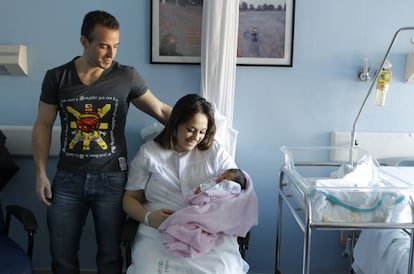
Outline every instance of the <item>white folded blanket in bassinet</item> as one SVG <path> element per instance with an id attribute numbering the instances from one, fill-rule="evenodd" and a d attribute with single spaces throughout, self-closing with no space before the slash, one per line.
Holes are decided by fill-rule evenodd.
<path id="1" fill-rule="evenodd" d="M 391 219 L 396 220 L 395 214 L 399 215 L 403 207 L 407 205 L 406 196 L 397 191 L 387 190 L 380 188 L 385 186 L 383 181 L 377 175 L 377 168 L 368 162 L 364 162 L 356 166 L 354 170 L 346 175 L 342 178 L 328 179 L 321 179 L 316 181 L 312 195 L 312 204 L 313 220 L 317 222 L 367 222 L 380 223 L 387 222 Z M 411 218 L 404 220 L 400 218 L 398 222 L 410 222 Z"/>
<path id="2" fill-rule="evenodd" d="M 323 190 L 319 189 L 313 193 L 313 220 L 319 222 L 351 222 L 356 223 L 363 222 L 380 223 L 387 222 L 391 219 L 400 219 L 399 223 L 405 221 L 400 218 L 396 217 L 392 214 L 399 214 L 402 207 L 404 207 L 407 203 L 404 195 L 402 195 L 397 192 L 387 192 L 351 191 L 347 192 Z"/>

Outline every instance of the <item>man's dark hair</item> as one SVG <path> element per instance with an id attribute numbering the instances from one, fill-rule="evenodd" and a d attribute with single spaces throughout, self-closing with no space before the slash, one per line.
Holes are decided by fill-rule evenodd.
<path id="1" fill-rule="evenodd" d="M 99 10 L 95 10 L 90 12 L 85 15 L 83 21 L 81 29 L 81 35 L 83 36 L 90 42 L 95 38 L 91 36 L 96 25 L 100 25 L 113 30 L 119 30 L 119 23 L 116 18 L 112 15 L 104 11 Z"/>

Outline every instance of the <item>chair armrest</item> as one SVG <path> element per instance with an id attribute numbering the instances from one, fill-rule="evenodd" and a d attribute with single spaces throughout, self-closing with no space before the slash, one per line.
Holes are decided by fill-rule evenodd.
<path id="1" fill-rule="evenodd" d="M 6 207 L 6 233 L 8 233 L 10 225 L 10 217 L 13 216 L 20 221 L 23 225 L 25 230 L 29 232 L 36 232 L 38 225 L 37 221 L 33 213 L 28 209 L 18 205 L 11 205 Z"/>
<path id="2" fill-rule="evenodd" d="M 250 232 L 249 230 L 245 237 L 238 237 L 237 239 L 239 246 L 239 251 L 243 259 L 245 259 L 246 251 L 249 247 L 250 236 Z"/>
<path id="3" fill-rule="evenodd" d="M 125 221 L 121 236 L 121 239 L 122 243 L 132 243 L 135 238 L 135 236 L 139 223 L 139 222 L 129 217 Z"/>
<path id="4" fill-rule="evenodd" d="M 132 258 L 131 259 L 132 248 L 132 244 L 135 238 L 135 237 L 139 223 L 139 222 L 129 217 L 127 217 L 124 224 L 121 235 L 121 241 L 122 243 L 125 247 L 125 266 L 127 267 L 131 264 Z"/>

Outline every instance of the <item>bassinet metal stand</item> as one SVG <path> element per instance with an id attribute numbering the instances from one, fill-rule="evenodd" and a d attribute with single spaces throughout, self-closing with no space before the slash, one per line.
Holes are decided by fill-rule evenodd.
<path id="1" fill-rule="evenodd" d="M 280 269 L 281 246 L 283 219 L 282 213 L 284 204 L 288 207 L 289 211 L 304 234 L 302 265 L 302 274 L 310 274 L 310 268 L 311 242 L 312 229 L 356 230 L 367 229 L 399 229 L 403 228 L 411 231 L 411 241 L 408 268 L 408 274 L 414 274 L 413 262 L 414 244 L 414 224 L 395 224 L 387 223 L 381 224 L 359 223 L 320 223 L 314 224 L 312 221 L 312 206 L 310 197 L 305 193 L 296 184 L 297 178 L 290 173 L 288 169 L 282 167 L 279 178 L 278 198 L 277 221 L 276 242 L 275 273 L 278 274 L 282 273 Z M 297 163 L 296 166 L 337 166 L 337 163 Z M 349 273 L 353 273 L 351 265 L 349 265 Z M 352 253 L 350 260 L 352 263 Z"/>

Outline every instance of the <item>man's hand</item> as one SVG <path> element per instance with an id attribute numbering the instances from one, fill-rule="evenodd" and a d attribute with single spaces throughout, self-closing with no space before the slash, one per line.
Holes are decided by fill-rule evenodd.
<path id="1" fill-rule="evenodd" d="M 47 176 L 45 175 L 38 178 L 37 177 L 36 186 L 36 195 L 39 201 L 48 206 L 50 206 L 52 203 L 52 194 L 50 182 Z"/>

